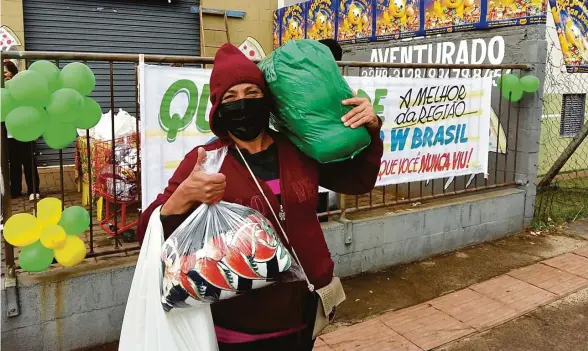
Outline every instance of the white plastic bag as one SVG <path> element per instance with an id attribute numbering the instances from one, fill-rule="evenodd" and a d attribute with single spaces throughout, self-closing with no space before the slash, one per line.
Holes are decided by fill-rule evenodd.
<path id="1" fill-rule="evenodd" d="M 114 119 L 115 121 L 114 126 L 115 138 L 119 138 L 133 133 L 137 131 L 136 122 L 136 118 L 122 109 L 119 109 L 118 113 L 115 114 Z M 112 136 L 112 121 L 111 110 L 103 115 L 98 123 L 94 128 L 90 129 L 90 137 L 100 140 L 111 140 Z M 86 136 L 86 130 L 78 130 L 78 135 L 82 136 Z"/>
<path id="2" fill-rule="evenodd" d="M 202 204 L 184 221 L 164 243 L 161 257 L 163 269 L 161 302 L 166 311 L 211 303 L 226 299 L 279 282 L 303 280 L 303 274 L 299 266 L 292 258 L 290 253 L 281 241 L 271 222 L 260 213 L 250 208 L 237 204 L 222 201 L 218 204 L 210 205 Z M 228 151 L 227 147 L 206 152 L 206 158 L 202 167 L 203 172 L 210 174 L 218 172 Z"/>
<path id="3" fill-rule="evenodd" d="M 119 346 L 119 351 L 216 351 L 218 347 L 210 307 L 206 304 L 198 308 L 184 309 L 175 309 L 167 313 L 163 309 L 160 302 L 161 252 L 163 241 L 163 229 L 160 219 L 160 211 L 158 207 L 151 216 L 139 257 L 132 283 L 124 317 Z"/>

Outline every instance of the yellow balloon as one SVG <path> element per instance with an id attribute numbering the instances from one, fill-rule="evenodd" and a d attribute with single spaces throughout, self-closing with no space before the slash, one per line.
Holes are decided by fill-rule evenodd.
<path id="1" fill-rule="evenodd" d="M 41 226 L 44 227 L 50 225 L 54 225 L 58 223 L 61 217 L 62 209 L 62 203 L 60 199 L 54 198 L 46 198 L 39 201 L 37 205 L 37 218 Z"/>
<path id="2" fill-rule="evenodd" d="M 3 230 L 5 241 L 14 246 L 20 247 L 27 246 L 39 240 L 41 233 L 41 228 L 36 217 L 30 214 L 24 213 L 16 214 L 10 217 L 6 223 Z"/>
<path id="3" fill-rule="evenodd" d="M 55 224 L 51 224 L 42 229 L 40 240 L 42 245 L 50 249 L 54 249 L 62 247 L 65 243 L 67 234 L 66 234 L 64 229 L 60 226 Z"/>
<path id="4" fill-rule="evenodd" d="M 70 267 L 78 264 L 82 262 L 86 255 L 86 247 L 84 242 L 77 236 L 67 235 L 65 242 L 62 247 L 55 249 L 54 252 L 56 261 L 61 265 L 66 267 Z"/>

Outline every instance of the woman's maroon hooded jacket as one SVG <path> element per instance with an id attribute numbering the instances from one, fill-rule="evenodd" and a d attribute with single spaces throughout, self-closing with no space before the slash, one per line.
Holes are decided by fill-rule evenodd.
<path id="1" fill-rule="evenodd" d="M 371 144 L 353 159 L 337 163 L 320 164 L 304 155 L 291 143 L 276 132 L 271 134 L 277 147 L 280 170 L 281 200 L 286 216 L 283 225 L 292 246 L 295 250 L 310 281 L 317 289 L 327 285 L 332 279 L 334 266 L 316 213 L 319 185 L 336 192 L 353 195 L 368 193 L 374 187 L 379 170 L 383 148 L 378 130 L 370 130 Z M 268 332 L 290 328 L 297 321 L 288 320 L 293 310 L 300 309 L 300 305 L 295 303 L 296 296 L 284 296 L 290 293 L 276 285 L 260 291 L 254 291 L 236 298 L 213 304 L 213 315 L 216 324 L 226 328 L 253 333 Z M 220 170 L 226 177 L 226 188 L 223 201 L 241 204 L 258 210 L 278 228 L 276 223 L 257 187 L 246 168 L 228 153 Z M 167 187 L 143 213 L 139 221 L 137 232 L 138 240 L 142 242 L 149 219 L 154 210 L 165 203 L 194 168 L 197 158 L 197 147 L 187 154 L 171 178 Z M 180 216 L 173 216 L 164 221 L 165 238 L 169 236 L 190 213 Z M 233 147 L 232 142 L 219 133 L 221 138 L 209 144 L 201 146 L 207 151 L 226 146 Z M 279 203 L 270 188 L 262 180 L 258 179 L 275 212 L 279 212 Z M 246 62 L 238 61 L 250 71 L 249 63 L 261 74 L 255 65 L 236 49 L 236 54 L 232 48 L 223 48 L 232 55 L 240 55 Z M 238 81 L 233 78 L 221 95 Z M 220 99 L 216 98 L 213 102 L 212 117 Z M 220 67 L 215 60 L 215 71 Z M 252 318 L 259 321 L 251 323 Z M 215 77 L 213 72 L 211 84 Z M 247 81 L 255 80 L 250 77 Z"/>

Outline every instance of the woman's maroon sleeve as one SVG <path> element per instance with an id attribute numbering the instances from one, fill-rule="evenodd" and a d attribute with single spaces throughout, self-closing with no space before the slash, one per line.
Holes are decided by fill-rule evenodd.
<path id="1" fill-rule="evenodd" d="M 319 183 L 322 186 L 335 192 L 351 195 L 359 195 L 368 193 L 374 188 L 379 172 L 383 150 L 383 143 L 380 136 L 380 130 L 383 122 L 379 119 L 379 124 L 378 128 L 370 130 L 371 142 L 369 146 L 352 159 L 340 162 L 324 164 L 319 165 L 320 178 Z"/>
<path id="2" fill-rule="evenodd" d="M 168 184 L 163 193 L 159 194 L 154 202 L 146 209 L 142 213 L 139 219 L 136 234 L 138 242 L 142 244 L 150 218 L 154 210 L 158 207 L 164 205 L 171 196 L 177 189 L 182 182 L 187 178 L 192 171 L 196 163 L 198 157 L 197 148 L 188 153 L 178 167 L 173 175 L 170 179 Z M 184 221 L 188 214 L 183 215 L 177 215 L 169 216 L 162 222 L 164 231 L 164 236 L 165 238 L 169 237 L 174 230 Z"/>

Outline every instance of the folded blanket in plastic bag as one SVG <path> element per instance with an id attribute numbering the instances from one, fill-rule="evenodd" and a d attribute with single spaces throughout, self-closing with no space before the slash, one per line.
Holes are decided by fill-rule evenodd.
<path id="1" fill-rule="evenodd" d="M 258 63 L 276 101 L 277 113 L 272 120 L 273 126 L 282 133 L 305 154 L 321 163 L 341 161 L 353 157 L 370 144 L 371 139 L 365 127 L 353 129 L 345 126 L 340 119 L 352 108 L 341 104 L 343 100 L 353 97 L 353 93 L 341 73 L 330 51 L 325 45 L 313 40 L 298 40 L 289 42 Z"/>

